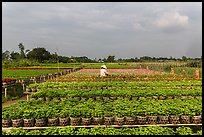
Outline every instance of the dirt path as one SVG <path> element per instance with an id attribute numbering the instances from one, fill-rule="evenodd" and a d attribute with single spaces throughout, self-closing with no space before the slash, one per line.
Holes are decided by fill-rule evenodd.
<path id="1" fill-rule="evenodd" d="M 22 97 L 16 100 L 10 101 L 8 101 L 4 103 L 2 103 L 2 107 L 8 106 L 12 104 L 16 103 L 16 101 L 21 100 L 27 100 L 27 96 L 25 95 L 22 96 Z"/>

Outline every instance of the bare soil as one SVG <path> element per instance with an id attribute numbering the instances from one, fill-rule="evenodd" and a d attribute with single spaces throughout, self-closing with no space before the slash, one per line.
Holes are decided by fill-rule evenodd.
<path id="1" fill-rule="evenodd" d="M 27 96 L 25 95 L 22 96 L 22 97 L 16 100 L 8 101 L 4 103 L 2 103 L 2 107 L 3 107 L 11 105 L 15 103 L 19 100 L 27 100 Z"/>

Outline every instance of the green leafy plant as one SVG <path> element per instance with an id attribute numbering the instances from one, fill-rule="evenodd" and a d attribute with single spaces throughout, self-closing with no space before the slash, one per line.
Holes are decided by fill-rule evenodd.
<path id="1" fill-rule="evenodd" d="M 176 130 L 176 134 L 181 135 L 192 135 L 193 133 L 192 129 L 188 127 L 185 127 L 181 126 L 183 127 L 178 127 Z"/>

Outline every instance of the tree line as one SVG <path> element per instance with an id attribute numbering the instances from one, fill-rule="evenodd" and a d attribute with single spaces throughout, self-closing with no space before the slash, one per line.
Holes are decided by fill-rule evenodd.
<path id="1" fill-rule="evenodd" d="M 25 49 L 25 46 L 21 43 L 18 44 L 19 52 L 13 51 L 11 52 L 7 50 L 3 52 L 2 50 L 2 60 L 5 61 L 18 61 L 23 59 L 27 59 L 31 61 L 35 61 L 39 63 L 55 63 L 59 62 L 66 63 L 85 63 L 104 62 L 147 62 L 169 61 L 187 61 L 189 60 L 200 61 L 202 60 L 202 56 L 199 58 L 189 58 L 185 56 L 182 56 L 182 58 L 164 57 L 153 57 L 145 56 L 138 58 L 137 57 L 133 58 L 123 59 L 121 58 L 116 60 L 115 57 L 116 56 L 110 55 L 106 58 L 100 59 L 89 59 L 89 58 L 85 56 L 79 57 L 75 57 L 73 56 L 69 57 L 58 55 L 57 55 L 56 51 L 55 53 L 51 53 L 44 48 L 45 47 L 39 47 L 31 49 L 33 50 Z"/>

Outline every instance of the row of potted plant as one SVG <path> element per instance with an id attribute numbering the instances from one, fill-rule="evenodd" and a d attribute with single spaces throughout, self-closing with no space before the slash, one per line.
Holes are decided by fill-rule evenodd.
<path id="1" fill-rule="evenodd" d="M 181 89 L 161 88 L 148 88 L 142 89 L 144 88 L 133 89 L 129 88 L 119 89 L 116 88 L 112 89 L 68 89 L 58 89 L 44 88 L 39 90 L 31 95 L 31 98 L 57 98 L 55 97 L 62 98 L 70 98 L 77 97 L 80 99 L 82 98 L 99 97 L 100 100 L 102 96 L 103 97 L 116 97 L 120 98 L 127 97 L 133 99 L 138 99 L 138 97 L 149 97 L 149 99 L 153 98 L 154 97 L 156 99 L 165 99 L 169 97 L 174 98 L 178 98 L 184 96 L 188 96 L 186 97 L 193 98 L 198 96 L 202 96 L 202 87 L 196 87 L 198 88 L 193 88 L 191 89 L 187 88 Z"/>
<path id="2" fill-rule="evenodd" d="M 46 88 L 70 88 L 79 87 L 83 88 L 84 87 L 86 88 L 91 87 L 89 88 L 96 87 L 100 87 L 98 88 L 105 87 L 109 87 L 107 88 L 116 87 L 130 87 L 134 88 L 145 87 L 169 87 L 173 88 L 180 87 L 187 87 L 192 86 L 190 87 L 202 86 L 202 81 L 194 80 L 190 80 L 192 81 L 169 81 L 171 82 L 163 81 L 153 81 L 155 82 L 149 81 L 136 81 L 138 82 L 133 81 L 129 82 L 123 81 L 114 81 L 110 83 L 111 82 L 84 82 L 86 81 L 80 82 L 47 82 L 31 84 L 26 87 L 29 88 L 33 88 L 37 89 Z"/>
<path id="3" fill-rule="evenodd" d="M 176 81 L 191 80 L 200 80 L 201 82 L 202 78 L 189 78 L 175 77 L 165 78 L 159 77 L 155 78 L 151 78 L 147 76 L 147 77 L 142 78 L 140 77 L 127 78 L 121 77 L 117 77 L 113 78 L 109 77 L 103 77 L 105 78 L 97 77 L 87 78 L 83 77 L 77 78 L 67 77 L 67 78 L 51 79 L 47 81 L 60 82 L 74 82 L 72 81 L 79 82 L 86 81 L 88 82 L 93 81 L 91 82 L 98 81 L 106 81 L 110 82 L 115 81 Z"/>
<path id="4" fill-rule="evenodd" d="M 158 100 L 140 99 L 136 101 L 134 100 L 131 101 L 126 99 L 122 100 L 113 100 L 115 101 L 109 100 L 97 101 L 90 99 L 86 101 L 75 101 L 65 100 L 63 101 L 55 100 L 43 102 L 38 100 L 34 101 L 22 101 L 16 104 L 6 107 L 2 108 L 2 119 L 9 119 L 34 118 L 38 119 L 45 118 L 54 118 L 61 117 L 59 118 L 72 117 L 81 117 L 85 118 L 98 117 L 124 117 L 147 116 L 167 116 L 171 115 L 180 116 L 184 115 L 191 116 L 202 115 L 202 99 L 186 99 L 164 100 Z"/>
<path id="5" fill-rule="evenodd" d="M 145 116 L 125 117 L 89 117 L 91 118 L 79 117 L 75 118 L 73 117 L 69 117 L 45 118 L 40 118 L 42 119 L 33 118 L 25 119 L 27 118 L 13 119 L 2 119 L 2 127 L 32 127 L 36 126 L 37 127 L 56 126 L 65 126 L 70 125 L 74 126 L 85 125 L 85 126 L 90 125 L 120 125 L 118 126 L 127 125 L 149 125 L 162 124 L 160 125 L 167 124 L 201 124 L 202 122 L 202 116 L 187 116 L 185 115 L 181 116 L 177 116 L 172 115 L 168 116 Z"/>

